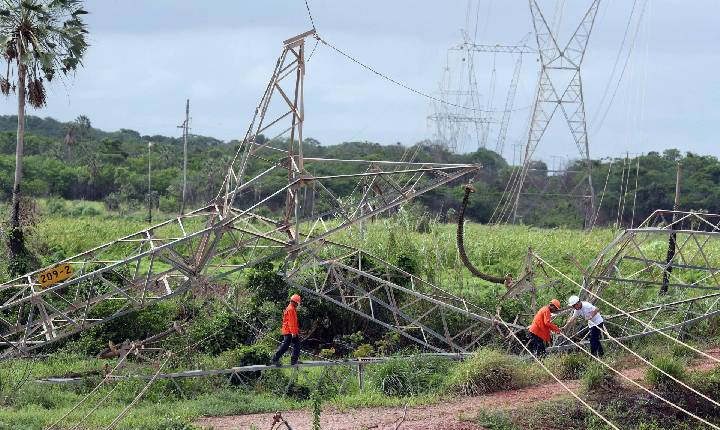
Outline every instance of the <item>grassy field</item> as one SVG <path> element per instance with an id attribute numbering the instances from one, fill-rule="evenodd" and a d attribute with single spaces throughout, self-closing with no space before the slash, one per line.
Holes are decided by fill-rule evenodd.
<path id="1" fill-rule="evenodd" d="M 360 406 L 390 406 L 436 402 L 460 394 L 474 395 L 493 390 L 521 387 L 547 381 L 547 376 L 529 361 L 495 351 L 481 352 L 478 357 L 465 363 L 397 362 L 368 367 L 368 386 L 361 392 L 350 368 L 332 376 L 350 381 L 341 393 L 323 385 L 328 376 L 318 369 L 309 370 L 299 376 L 286 370 L 272 371 L 244 386 L 234 387 L 224 377 L 155 382 L 118 428 L 137 429 L 185 429 L 194 418 L 206 415 L 222 415 L 281 410 L 310 406 L 315 392 L 322 397 L 324 404 L 342 409 Z M 0 429 L 41 429 L 63 416 L 101 381 L 99 374 L 105 366 L 113 367 L 116 361 L 96 359 L 73 349 L 88 339 L 81 338 L 64 346 L 46 357 L 0 362 Z M 395 264 L 411 261 L 413 272 L 449 291 L 491 308 L 505 289 L 473 278 L 463 266 L 458 256 L 455 241 L 456 225 L 431 222 L 424 226 L 408 212 L 401 211 L 396 217 L 365 224 L 363 233 L 357 228 L 339 233 L 332 239 L 360 247 Z M 587 267 L 593 259 L 619 232 L 608 229 L 596 229 L 589 233 L 566 229 L 541 229 L 524 226 L 487 226 L 470 223 L 466 226 L 466 247 L 471 260 L 480 270 L 497 275 L 521 273 L 529 247 L 574 279 L 581 280 L 580 267 Z M 91 202 L 63 202 L 60 210 L 57 201 L 41 201 L 33 228 L 29 229 L 28 244 L 43 264 L 49 264 L 147 227 L 143 212 L 120 214 L 108 212 L 99 204 Z M 107 384 L 88 399 L 62 423 L 62 428 L 71 428 L 74 423 L 82 421 L 82 428 L 104 428 L 142 389 L 146 382 L 138 380 L 124 380 Z M 166 370 L 206 369 L 235 366 L 245 350 L 240 347 L 222 353 L 192 352 L 172 360 Z M 94 372 L 82 385 L 52 386 L 35 382 L 37 378 Z M 558 296 L 561 300 L 578 289 L 567 282 L 562 282 L 551 290 L 541 292 L 541 297 Z M 133 358 L 127 369 L 150 374 L 155 368 Z M 638 348 L 656 349 L 651 354 L 673 354 L 672 349 L 660 345 L 638 343 Z M 505 368 L 507 384 L 499 384 L 490 377 Z M 162 320 L 163 310 L 154 310 L 153 318 Z M 501 422 L 504 418 L 488 416 L 477 418 Z M 565 363 L 549 363 L 561 372 Z M 102 345 L 104 339 L 94 339 L 90 345 Z M 263 340 L 269 351 L 275 345 L 268 340 Z M 158 221 L 173 215 L 157 214 Z M 219 320 L 206 318 L 213 325 Z"/>

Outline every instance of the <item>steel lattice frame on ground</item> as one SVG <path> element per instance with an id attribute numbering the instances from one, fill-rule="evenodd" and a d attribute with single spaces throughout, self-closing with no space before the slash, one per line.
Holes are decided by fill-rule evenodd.
<path id="1" fill-rule="evenodd" d="M 607 328 L 619 340 L 630 340 L 655 334 L 659 331 L 676 333 L 681 337 L 692 336 L 691 326 L 702 323 L 717 324 L 720 313 L 720 215 L 689 212 L 657 210 L 638 227 L 625 230 L 601 252 L 586 273 L 583 286 L 579 293 L 582 299 L 593 302 L 602 310 Z M 626 312 L 619 312 L 602 301 L 606 300 Z M 561 341 L 560 346 L 565 346 L 566 342 Z"/>
<path id="2" fill-rule="evenodd" d="M 491 316 L 471 307 L 467 302 L 357 249 L 338 243 L 335 239 L 351 227 L 372 219 L 442 185 L 457 184 L 480 171 L 479 165 L 324 159 L 303 156 L 305 40 L 317 36 L 313 30 L 284 41 L 283 49 L 246 134 L 239 147 L 216 198 L 203 207 L 56 263 L 73 267 L 74 277 L 46 288 L 39 285 L 39 270 L 0 285 L 0 342 L 6 356 L 21 355 L 154 303 L 187 294 L 215 296 L 224 295 L 243 270 L 265 261 L 284 259 L 284 277 L 289 284 L 376 322 L 434 351 L 467 351 L 494 327 Z M 343 174 L 324 174 L 330 164 L 341 166 Z M 372 270 L 364 264 L 373 260 Z"/>

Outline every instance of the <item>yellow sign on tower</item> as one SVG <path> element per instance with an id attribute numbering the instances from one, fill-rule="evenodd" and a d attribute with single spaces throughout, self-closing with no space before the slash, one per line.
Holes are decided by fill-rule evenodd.
<path id="1" fill-rule="evenodd" d="M 45 288 L 63 281 L 69 278 L 73 275 L 73 270 L 71 264 L 64 264 L 51 268 L 39 273 L 38 277 L 38 281 L 43 288 Z"/>

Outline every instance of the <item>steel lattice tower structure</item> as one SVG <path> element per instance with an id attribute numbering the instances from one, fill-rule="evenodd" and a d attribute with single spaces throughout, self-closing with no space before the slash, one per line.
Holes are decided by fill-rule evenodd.
<path id="1" fill-rule="evenodd" d="M 564 46 L 559 43 L 536 0 L 528 0 L 537 42 L 541 67 L 528 138 L 525 150 L 522 171 L 513 191 L 514 195 L 513 220 L 516 221 L 521 192 L 529 170 L 531 158 L 559 107 L 565 119 L 578 150 L 587 163 L 587 179 L 589 188 L 590 206 L 585 220 L 590 218 L 595 210 L 595 194 L 592 182 L 592 168 L 590 159 L 581 71 L 581 67 L 598 10 L 600 0 L 593 0 L 568 42 Z"/>
<path id="2" fill-rule="evenodd" d="M 267 261 L 281 261 L 280 275 L 290 287 L 335 305 L 352 314 L 365 318 L 430 350 L 467 352 L 496 330 L 492 314 L 361 249 L 341 237 L 355 226 L 376 218 L 418 196 L 443 185 L 457 183 L 478 173 L 482 166 L 471 164 L 451 164 L 377 160 L 373 161 L 312 158 L 303 153 L 305 41 L 318 35 L 312 30 L 284 41 L 281 53 L 237 153 L 227 169 L 221 189 L 205 206 L 65 259 L 53 265 L 0 284 L 0 357 L 22 356 L 123 315 L 181 296 L 214 297 L 235 309 L 232 292 L 243 270 Z M 63 269 L 73 276 L 49 285 L 40 282 L 42 272 Z M 343 174 L 313 173 L 331 165 L 341 167 Z"/>

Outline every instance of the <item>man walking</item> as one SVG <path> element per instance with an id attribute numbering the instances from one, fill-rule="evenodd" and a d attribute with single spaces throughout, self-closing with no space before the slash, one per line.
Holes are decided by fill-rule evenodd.
<path id="1" fill-rule="evenodd" d="M 563 327 L 563 331 L 567 328 L 571 327 L 574 322 L 578 317 L 582 317 L 587 320 L 590 332 L 589 337 L 591 354 L 599 358 L 603 356 L 604 352 L 601 342 L 601 332 L 603 328 L 603 319 L 597 307 L 590 303 L 585 301 L 581 301 L 578 296 L 573 295 L 568 300 L 568 305 L 574 309 L 573 315 Z"/>
<path id="2" fill-rule="evenodd" d="M 283 341 L 278 349 L 272 359 L 272 365 L 279 366 L 280 359 L 288 349 L 291 343 L 293 347 L 291 358 L 291 365 L 297 364 L 300 350 L 299 327 L 296 308 L 300 305 L 301 299 L 300 295 L 295 294 L 290 298 L 290 302 L 283 313 L 282 328 Z"/>
<path id="3" fill-rule="evenodd" d="M 528 329 L 530 333 L 531 340 L 529 348 L 532 354 L 536 356 L 541 357 L 546 354 L 546 348 L 545 344 L 551 342 L 551 331 L 558 333 L 560 332 L 558 326 L 551 322 L 551 314 L 557 312 L 560 307 L 560 301 L 554 298 L 548 305 L 542 307 L 535 316 L 531 325 Z"/>

